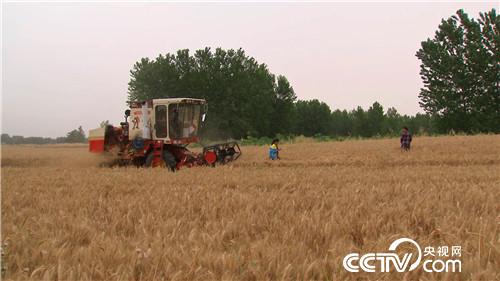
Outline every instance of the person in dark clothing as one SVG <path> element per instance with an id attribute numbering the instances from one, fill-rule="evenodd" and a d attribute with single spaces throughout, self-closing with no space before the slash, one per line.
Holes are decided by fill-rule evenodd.
<path id="1" fill-rule="evenodd" d="M 407 127 L 405 126 L 402 131 L 401 137 L 400 139 L 401 149 L 405 151 L 409 151 L 410 150 L 410 146 L 412 141 L 412 137 Z"/>

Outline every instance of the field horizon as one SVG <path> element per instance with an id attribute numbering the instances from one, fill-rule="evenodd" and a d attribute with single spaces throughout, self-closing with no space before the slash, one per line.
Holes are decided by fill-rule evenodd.
<path id="1" fill-rule="evenodd" d="M 242 146 L 242 158 L 228 166 L 186 168 L 174 173 L 161 168 L 152 169 L 129 167 L 99 168 L 103 158 L 88 152 L 86 145 L 2 145 L 1 165 L 2 205 L 2 279 L 7 280 L 486 280 L 500 280 L 500 135 L 414 137 L 411 152 L 401 152 L 397 138 L 317 142 L 282 143 L 281 160 L 267 161 L 267 146 Z M 423 246 L 460 245 L 461 272 L 427 273 L 421 265 L 411 272 L 349 273 L 343 266 L 343 258 L 350 253 L 370 253 L 387 252 L 392 241 L 404 237 L 411 238 Z"/>

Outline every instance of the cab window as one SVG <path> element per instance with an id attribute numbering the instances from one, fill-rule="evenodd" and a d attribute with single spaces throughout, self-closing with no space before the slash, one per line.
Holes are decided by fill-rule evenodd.
<path id="1" fill-rule="evenodd" d="M 170 138 L 186 138 L 198 135 L 198 130 L 200 122 L 201 114 L 201 105 L 197 104 L 186 104 L 183 103 L 179 104 L 173 104 L 169 105 L 169 114 Z"/>
<path id="2" fill-rule="evenodd" d="M 155 107 L 155 125 L 156 137 L 159 138 L 166 138 L 168 134 L 167 131 L 168 126 L 167 121 L 167 110 L 165 105 L 159 105 Z"/>

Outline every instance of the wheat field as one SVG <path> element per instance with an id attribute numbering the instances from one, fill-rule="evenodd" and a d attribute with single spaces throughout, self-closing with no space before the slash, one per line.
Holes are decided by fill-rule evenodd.
<path id="1" fill-rule="evenodd" d="M 230 165 L 217 167 L 198 167 L 171 173 L 164 169 L 102 168 L 97 165 L 102 159 L 98 156 L 89 154 L 86 147 L 80 145 L 2 146 L 1 189 L 2 275 L 4 280 L 500 280 L 500 135 L 482 135 L 477 136 L 415 137 L 411 153 L 400 152 L 398 139 L 360 140 L 338 142 L 282 144 L 281 160 L 272 162 L 266 159 L 268 147 L 244 146 L 242 158 Z M 410 237 L 422 245 L 462 245 L 462 273 L 427 273 L 421 268 L 405 273 L 349 273 L 342 267 L 342 259 L 349 253 L 387 252 L 389 244 L 399 237 Z"/>

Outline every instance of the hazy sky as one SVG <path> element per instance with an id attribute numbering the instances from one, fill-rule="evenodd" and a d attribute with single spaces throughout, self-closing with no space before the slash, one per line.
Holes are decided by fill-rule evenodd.
<path id="1" fill-rule="evenodd" d="M 418 105 L 418 93 L 422 84 L 419 75 L 419 62 L 415 55 L 421 41 L 433 36 L 441 19 L 449 17 L 461 8 L 477 19 L 479 13 L 498 7 L 498 2 L 470 3 L 228 3 L 124 3 L 4 3 L 2 17 L 2 132 L 27 136 L 60 136 L 81 125 L 87 130 L 98 126 L 100 121 L 108 119 L 115 124 L 121 121 L 126 105 L 129 70 L 140 57 L 153 57 L 183 48 L 194 50 L 206 47 L 242 48 L 251 56 L 268 65 L 272 73 L 285 75 L 290 81 L 300 99 L 316 98 L 326 102 L 333 109 L 351 109 L 359 105 L 366 108 L 377 100 L 386 108 L 394 105 L 401 113 L 414 114 L 421 111 Z"/>

